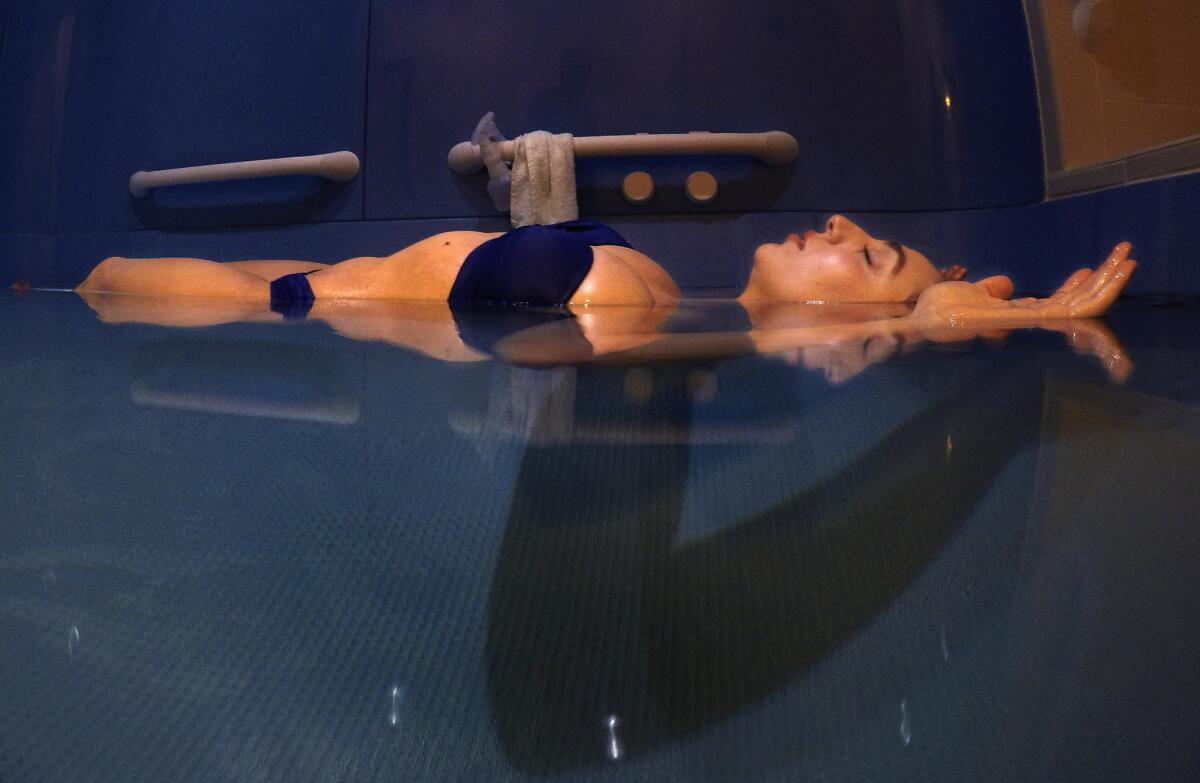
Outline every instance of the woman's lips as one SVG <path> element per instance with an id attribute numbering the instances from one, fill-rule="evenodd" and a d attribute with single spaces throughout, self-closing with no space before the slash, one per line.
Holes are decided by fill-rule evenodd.
<path id="1" fill-rule="evenodd" d="M 807 230 L 801 235 L 794 233 L 788 235 L 787 240 L 796 244 L 799 249 L 804 250 L 807 240 L 818 235 L 817 232 L 811 230 Z"/>

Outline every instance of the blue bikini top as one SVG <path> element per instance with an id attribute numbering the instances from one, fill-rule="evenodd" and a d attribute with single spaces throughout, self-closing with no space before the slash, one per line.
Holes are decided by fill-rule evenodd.
<path id="1" fill-rule="evenodd" d="M 468 255 L 459 271 L 448 298 L 450 304 L 495 305 L 538 307 L 560 307 L 566 304 L 590 271 L 593 263 L 593 245 L 632 246 L 614 230 L 596 221 L 582 219 L 545 226 L 536 225 L 518 228 L 483 243 Z"/>

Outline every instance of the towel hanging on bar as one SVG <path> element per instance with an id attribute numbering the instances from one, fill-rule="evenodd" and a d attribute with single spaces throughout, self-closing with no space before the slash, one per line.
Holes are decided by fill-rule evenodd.
<path id="1" fill-rule="evenodd" d="M 579 217 L 576 194 L 573 141 L 571 134 L 551 134 L 545 131 L 534 131 L 523 135 L 517 139 L 512 176 L 511 203 L 511 221 L 514 228 L 529 225 L 549 225 L 574 220 Z"/>

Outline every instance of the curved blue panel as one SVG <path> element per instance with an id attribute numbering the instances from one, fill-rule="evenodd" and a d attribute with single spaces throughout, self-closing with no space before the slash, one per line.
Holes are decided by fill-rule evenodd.
<path id="1" fill-rule="evenodd" d="M 133 171 L 318 153 L 347 148 L 362 155 L 368 0 L 330 4 L 312 0 L 218 0 L 128 0 L 103 4 L 80 0 L 10 0 L 0 96 L 0 171 L 6 172 L 0 192 L 0 231 L 49 232 L 361 219 L 362 180 L 332 186 L 314 178 L 291 178 L 164 189 L 145 199 L 132 199 L 126 186 Z"/>
<path id="2" fill-rule="evenodd" d="M 451 145 L 466 138 L 482 113 L 495 109 L 499 126 L 511 136 L 537 128 L 583 135 L 645 132 L 786 130 L 798 137 L 802 154 L 794 167 L 774 169 L 740 159 L 582 161 L 577 172 L 583 214 L 763 211 L 816 209 L 913 210 L 950 209 L 1030 203 L 1043 197 L 1041 145 L 1030 55 L 1021 3 L 904 2 L 900 0 L 843 0 L 798 4 L 788 0 L 760 0 L 751 5 L 667 0 L 650 6 L 630 0 L 594 5 L 528 0 L 500 12 L 482 0 L 453 4 L 376 0 L 372 10 L 368 145 L 372 169 L 365 212 L 369 218 L 463 216 L 493 213 L 481 176 L 460 177 L 449 172 L 444 158 Z M 699 167 L 716 173 L 723 191 L 714 203 L 701 209 L 687 201 L 681 188 L 688 173 Z M 660 185 L 654 201 L 643 207 L 628 205 L 618 193 L 622 176 L 637 167 L 649 171 Z"/>
<path id="3" fill-rule="evenodd" d="M 7 15 L 7 0 L 0 0 L 0 72 L 3 68 L 3 58 L 5 31 Z"/>

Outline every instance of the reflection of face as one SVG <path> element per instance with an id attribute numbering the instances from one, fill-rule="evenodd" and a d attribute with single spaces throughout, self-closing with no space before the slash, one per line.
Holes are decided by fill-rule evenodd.
<path id="1" fill-rule="evenodd" d="M 824 232 L 805 231 L 803 235 L 791 234 L 780 244 L 763 244 L 756 250 L 750 281 L 742 298 L 788 301 L 833 301 L 856 302 L 907 301 L 941 280 L 941 276 L 925 256 L 898 243 L 877 239 L 843 216 L 837 214 L 828 221 Z"/>

